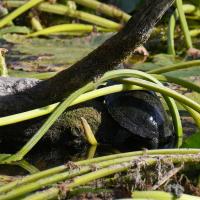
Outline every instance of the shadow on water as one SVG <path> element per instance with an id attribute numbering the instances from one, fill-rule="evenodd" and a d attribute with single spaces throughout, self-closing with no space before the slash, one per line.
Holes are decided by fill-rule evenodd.
<path id="1" fill-rule="evenodd" d="M 56 147 L 37 147 L 32 150 L 25 158 L 25 160 L 13 164 L 5 165 L 0 165 L 0 174 L 2 174 L 12 176 L 16 176 L 14 175 L 20 176 L 25 175 L 29 173 L 33 173 L 39 170 L 39 171 L 51 168 L 57 166 L 62 165 L 70 161 L 76 162 L 77 161 L 88 159 L 95 157 L 107 155 L 121 152 L 115 149 L 114 149 L 110 146 L 104 145 L 100 145 L 98 146 L 86 146 L 81 148 L 75 149 L 77 148 L 69 148 L 64 146 Z M 8 147 L 9 146 L 5 147 L 1 146 L 0 149 L 1 153 L 2 152 L 2 148 L 5 152 Z M 11 152 L 9 153 L 13 153 L 15 152 Z"/>

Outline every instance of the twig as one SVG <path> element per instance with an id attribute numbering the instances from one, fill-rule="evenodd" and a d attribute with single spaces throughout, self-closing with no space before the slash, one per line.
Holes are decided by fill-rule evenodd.
<path id="1" fill-rule="evenodd" d="M 156 190 L 167 181 L 172 177 L 177 174 L 180 170 L 182 170 L 184 165 L 179 166 L 181 167 L 174 168 L 168 172 L 165 176 L 161 177 L 163 178 L 157 182 L 151 189 L 152 190 Z"/>

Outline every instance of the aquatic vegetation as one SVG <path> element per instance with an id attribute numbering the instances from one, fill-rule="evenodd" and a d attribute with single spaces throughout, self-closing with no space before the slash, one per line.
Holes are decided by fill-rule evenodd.
<path id="1" fill-rule="evenodd" d="M 105 70 L 106 73 L 100 73 L 100 77 L 94 77 L 74 91 L 66 91 L 62 98 L 40 106 L 32 106 L 33 109 L 0 117 L 0 131 L 9 126 L 14 127 L 21 123 L 28 124 L 31 120 L 40 121 L 39 128 L 31 129 L 35 132 L 24 140 L 26 144 L 13 154 L 5 153 L 0 155 L 0 162 L 1 166 L 10 165 L 20 166 L 31 175 L 15 176 L 0 175 L 0 199 L 66 199 L 81 198 L 81 194 L 91 194 L 94 198 L 99 195 L 103 198 L 113 197 L 111 198 L 127 197 L 135 199 L 199 199 L 199 181 L 196 174 L 199 168 L 200 154 L 199 146 L 199 130 L 190 136 L 185 129 L 184 114 L 191 119 L 195 127 L 200 128 L 200 105 L 199 66 L 200 66 L 198 45 L 199 39 L 199 27 L 195 24 L 199 19 L 199 4 L 195 1 L 189 1 L 176 0 L 174 7 L 160 25 L 154 29 L 153 35 L 149 42 L 158 40 L 155 46 L 163 42 L 168 46 L 162 49 L 168 51 L 168 55 L 149 55 L 139 49 L 124 62 L 125 69 Z M 58 72 L 64 68 L 68 68 L 90 52 L 112 35 L 101 32 L 116 32 L 121 30 L 132 16 L 128 13 L 108 4 L 94 0 L 59 1 L 55 2 L 38 0 L 20 1 L 3 0 L 3 6 L 10 12 L 0 20 L 0 36 L 2 40 L 2 46 L 13 50 L 5 59 L 3 51 L 0 52 L 0 76 L 6 76 L 26 77 L 25 81 L 32 80 L 32 85 L 42 82 L 38 79 L 49 80 L 59 76 Z M 42 139 L 52 130 L 56 123 L 61 131 L 65 132 L 67 125 L 74 134 L 83 134 L 79 140 L 84 140 L 84 146 L 91 146 L 86 159 L 75 162 L 70 161 L 62 165 L 41 171 L 35 166 L 23 159 L 37 148 Z M 174 147 L 174 149 L 164 149 L 146 150 L 123 153 L 116 153 L 119 149 L 107 152 L 112 155 L 94 157 L 97 150 L 102 145 L 96 133 L 97 129 L 102 125 L 102 110 L 92 110 L 91 113 L 97 113 L 97 118 L 93 117 L 97 124 L 93 124 L 85 118 L 84 112 L 89 112 L 88 101 L 93 102 L 98 101 L 109 116 L 118 126 L 112 130 L 125 147 L 130 151 L 129 145 L 136 146 L 130 136 L 130 144 L 128 144 L 119 137 L 128 131 L 136 137 L 140 137 L 150 144 L 145 146 L 152 148 Z M 44 69 L 44 73 L 40 73 L 40 65 L 49 66 L 51 62 L 52 67 Z M 19 65 L 30 65 L 26 68 L 20 67 L 24 72 L 17 71 L 17 61 Z M 151 121 L 145 124 L 135 122 L 144 118 Z M 138 51 L 142 59 L 135 63 Z M 142 1 L 135 1 L 135 8 L 144 2 Z M 187 51 L 186 59 L 174 56 L 178 55 L 182 56 Z M 139 125 L 141 131 L 135 132 L 135 126 Z M 73 116 L 81 114 L 77 122 Z M 114 190 L 118 190 L 122 193 L 118 197 Z M 156 121 L 150 117 L 155 115 L 159 116 Z M 166 20 L 168 24 L 168 30 L 161 27 L 166 25 Z M 25 12 L 29 13 L 29 18 L 23 16 Z M 116 54 L 120 52 L 122 50 L 115 48 Z M 28 26 L 22 19 L 29 20 Z M 71 22 L 74 18 L 82 21 Z M 11 84 L 19 84 L 12 79 Z M 116 140 L 111 133 L 111 140 Z M 23 22 L 16 23 L 17 18 Z M 191 19 L 192 25 L 186 22 Z M 11 33 L 24 34 L 19 36 Z M 1 81 L 10 79 L 6 79 L 0 77 Z M 103 64 L 108 62 L 101 59 Z M 81 37 L 91 33 L 88 37 Z M 92 73 L 88 71 L 88 78 Z M 185 37 L 180 36 L 181 31 Z M 140 104 L 135 101 L 137 97 Z M 83 147 L 80 152 L 85 152 Z M 180 20 L 180 26 L 176 23 Z M 171 141 L 176 138 L 175 143 Z"/>

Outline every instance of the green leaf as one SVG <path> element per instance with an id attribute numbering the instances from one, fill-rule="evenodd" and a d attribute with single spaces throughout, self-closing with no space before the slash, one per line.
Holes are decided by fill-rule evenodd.
<path id="1" fill-rule="evenodd" d="M 200 148 L 200 132 L 198 132 L 188 137 L 184 142 L 182 146 L 184 148 Z"/>

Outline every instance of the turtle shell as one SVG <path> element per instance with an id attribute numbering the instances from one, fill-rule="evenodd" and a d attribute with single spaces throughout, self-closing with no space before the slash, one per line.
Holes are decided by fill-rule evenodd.
<path id="1" fill-rule="evenodd" d="M 149 139 L 153 140 L 157 138 L 159 142 L 160 138 L 167 138 L 173 135 L 173 129 L 170 121 L 165 110 L 164 109 L 160 100 L 158 96 L 152 91 L 147 91 L 141 90 L 139 91 L 129 91 L 112 94 L 105 96 L 105 102 L 106 106 L 109 113 L 116 122 L 123 128 L 135 135 L 141 137 L 145 139 Z"/>

